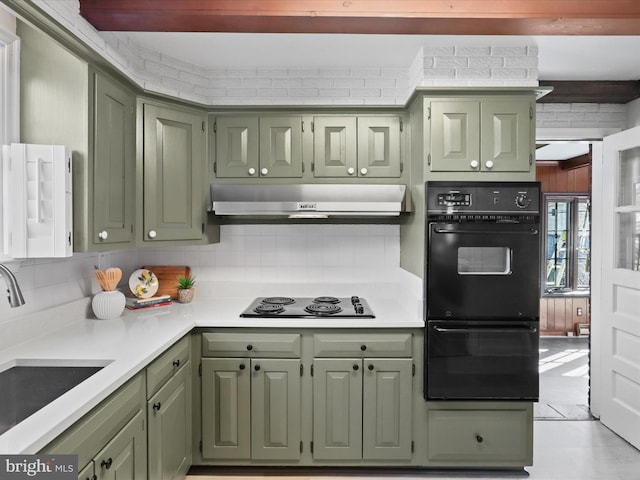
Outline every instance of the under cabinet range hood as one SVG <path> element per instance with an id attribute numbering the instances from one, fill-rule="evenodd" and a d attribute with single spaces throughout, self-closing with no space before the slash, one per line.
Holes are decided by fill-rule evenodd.
<path id="1" fill-rule="evenodd" d="M 267 185 L 211 184 L 211 210 L 217 215 L 256 215 L 287 216 L 291 218 L 327 218 L 331 216 L 398 216 L 404 209 L 406 185 L 356 184 L 271 184 Z"/>

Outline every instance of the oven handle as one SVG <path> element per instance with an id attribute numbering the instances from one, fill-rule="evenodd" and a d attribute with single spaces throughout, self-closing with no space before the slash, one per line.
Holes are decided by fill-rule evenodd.
<path id="1" fill-rule="evenodd" d="M 502 235 L 503 234 L 526 234 L 537 235 L 540 231 L 536 228 L 532 228 L 527 231 L 489 231 L 467 230 L 459 230 L 461 229 L 452 230 L 439 228 L 435 228 L 434 231 L 436 233 L 443 233 L 456 234 L 460 233 L 465 234 L 489 234 L 493 235 L 498 234 Z"/>
<path id="2" fill-rule="evenodd" d="M 515 326 L 507 328 L 493 328 L 489 327 L 485 328 L 477 328 L 459 327 L 461 328 L 449 327 L 445 328 L 441 327 L 433 327 L 437 332 L 446 333 L 450 333 L 454 332 L 459 333 L 479 333 L 490 332 L 509 333 L 515 330 L 527 330 L 531 333 L 535 333 L 538 329 L 536 327 L 518 326 Z"/>

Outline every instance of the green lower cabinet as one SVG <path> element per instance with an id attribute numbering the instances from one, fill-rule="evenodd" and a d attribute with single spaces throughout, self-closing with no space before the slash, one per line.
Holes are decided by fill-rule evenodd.
<path id="1" fill-rule="evenodd" d="M 149 479 L 156 480 L 171 480 L 183 478 L 191 464 L 192 440 L 191 422 L 192 414 L 192 383 L 190 362 L 186 362 L 158 391 L 147 403 L 148 431 L 148 471 Z"/>
<path id="2" fill-rule="evenodd" d="M 94 480 L 98 479 L 94 472 L 94 465 L 93 460 L 91 463 L 87 465 L 84 469 L 79 472 L 78 479 L 81 480 Z"/>
<path id="3" fill-rule="evenodd" d="M 499 409 L 483 408 L 476 403 L 472 408 L 455 403 L 449 407 L 445 402 L 439 402 L 438 408 L 429 408 L 427 421 L 428 445 L 428 459 L 430 464 L 441 466 L 465 467 L 478 466 L 488 467 L 495 466 L 514 466 L 531 465 L 533 458 L 533 432 L 532 405 L 530 401 L 508 407 L 502 405 Z"/>
<path id="4" fill-rule="evenodd" d="M 245 460 L 296 460 L 300 458 L 301 424 L 301 408 L 300 359 L 288 359 L 204 358 L 202 363 L 202 454 L 204 459 Z"/>
<path id="5" fill-rule="evenodd" d="M 127 425 L 124 429 L 109 442 L 93 461 L 95 475 L 97 480 L 138 480 L 146 478 L 146 433 L 144 429 L 144 415 L 141 410 Z"/>
<path id="6" fill-rule="evenodd" d="M 314 359 L 313 424 L 314 460 L 412 460 L 412 359 L 338 359 Z"/>

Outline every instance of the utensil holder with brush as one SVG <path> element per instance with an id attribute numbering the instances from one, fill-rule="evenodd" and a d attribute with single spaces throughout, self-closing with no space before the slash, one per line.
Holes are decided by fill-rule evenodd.
<path id="1" fill-rule="evenodd" d="M 106 320 L 116 318 L 121 316 L 124 310 L 126 301 L 123 293 L 115 289 L 122 276 L 122 271 L 118 268 L 109 268 L 105 270 L 95 270 L 96 277 L 103 291 L 95 294 L 92 300 L 92 306 L 94 314 L 97 318 Z"/>

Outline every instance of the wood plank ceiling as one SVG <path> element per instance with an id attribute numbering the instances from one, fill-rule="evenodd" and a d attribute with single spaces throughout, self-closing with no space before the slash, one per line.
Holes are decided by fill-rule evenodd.
<path id="1" fill-rule="evenodd" d="M 441 35 L 640 35 L 640 1 L 636 0 L 80 0 L 80 14 L 97 29 L 105 31 L 204 32 L 290 33 L 406 34 Z M 624 103 L 640 97 L 640 82 L 541 82 L 540 85 L 554 85 L 555 92 L 542 98 L 542 102 L 579 102 Z"/>

